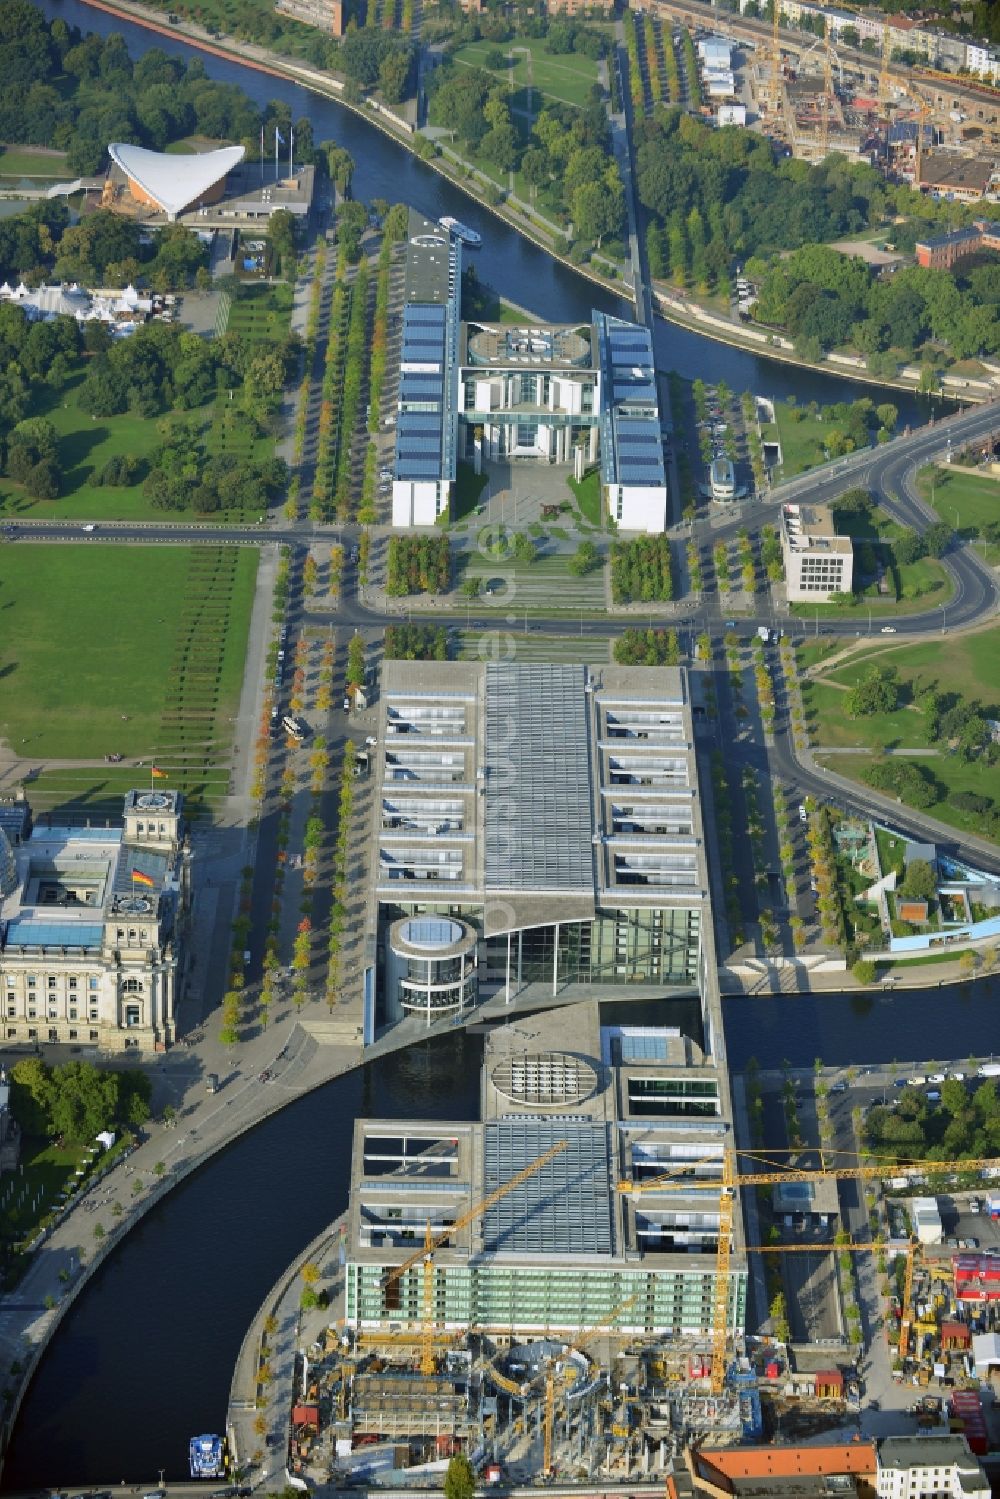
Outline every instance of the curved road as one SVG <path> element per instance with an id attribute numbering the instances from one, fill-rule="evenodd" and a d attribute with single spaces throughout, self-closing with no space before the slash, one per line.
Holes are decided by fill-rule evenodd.
<path id="1" fill-rule="evenodd" d="M 935 517 L 915 492 L 915 473 L 923 464 L 1000 429 L 1000 405 L 990 404 L 964 411 L 874 449 L 864 450 L 775 487 L 767 501 L 695 522 L 695 537 L 707 547 L 745 527 L 776 517 L 781 504 L 791 501 L 830 502 L 847 488 L 860 484 L 874 491 L 883 509 L 901 524 L 921 530 Z M 287 545 L 303 550 L 317 540 L 351 542 L 362 529 L 355 525 L 326 527 L 306 522 L 291 525 L 226 527 L 205 524 L 104 522 L 88 533 L 77 523 L 17 520 L 0 527 L 2 538 L 72 543 L 183 544 Z M 942 560 L 954 586 L 949 604 L 918 614 L 897 616 L 892 622 L 898 635 L 928 635 L 971 625 L 990 617 L 1000 601 L 996 579 L 970 546 L 959 541 Z M 870 815 L 885 817 L 915 837 L 927 836 L 927 820 L 886 798 L 798 758 L 786 727 L 779 723 L 767 755 L 770 773 L 781 777 L 796 793 L 830 801 L 831 788 L 840 790 L 840 800 Z M 349 568 L 339 609 L 309 612 L 321 623 L 380 630 L 401 616 L 368 607 L 357 600 L 355 569 Z M 531 631 L 548 634 L 584 633 L 598 640 L 621 633 L 626 617 L 549 617 L 531 614 Z M 719 634 L 724 627 L 719 597 L 678 604 L 666 622 L 683 629 Z M 942 835 L 942 845 L 961 858 L 1000 873 L 1000 854 L 981 840 L 962 841 L 950 830 Z M 503 604 L 477 600 L 475 629 L 520 628 L 521 615 L 510 615 Z M 809 634 L 809 620 L 767 613 L 739 616 L 738 633 L 751 635 L 759 624 L 796 624 L 795 634 Z M 461 629 L 461 614 L 453 610 L 415 611 L 420 622 Z M 857 636 L 857 620 L 826 617 L 819 627 L 824 635 Z M 686 524 L 674 534 L 687 535 Z"/>

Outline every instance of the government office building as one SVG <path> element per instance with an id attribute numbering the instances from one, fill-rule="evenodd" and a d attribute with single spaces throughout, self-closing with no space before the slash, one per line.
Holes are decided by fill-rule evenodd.
<path id="1" fill-rule="evenodd" d="M 190 858 L 185 839 L 181 795 L 175 791 L 135 790 L 126 793 L 121 826 L 60 826 L 43 819 L 32 824 L 25 803 L 6 804 L 0 817 L 0 1001 L 3 1005 L 3 1038 L 7 1044 L 76 1043 L 114 1052 L 166 1050 L 174 1040 L 177 991 L 184 969 L 190 902 Z"/>
<path id="2" fill-rule="evenodd" d="M 462 244 L 445 230 L 411 210 L 405 269 L 405 292 L 392 485 L 392 525 L 402 528 L 431 525 L 449 512 L 459 462 L 469 463 L 478 474 L 488 462 L 543 463 L 563 466 L 579 480 L 588 467 L 599 466 L 603 503 L 622 531 L 660 533 L 667 526 L 667 487 L 651 334 L 642 326 L 596 311 L 589 323 L 509 325 L 461 320 Z"/>
<path id="3" fill-rule="evenodd" d="M 530 1332 L 582 1329 L 610 1316 L 612 1326 L 704 1336 L 709 1329 L 719 1222 L 718 1167 L 732 1129 L 688 680 L 683 670 L 506 663 L 385 662 L 382 675 L 369 983 L 379 1013 L 366 1015 L 366 1031 L 411 1017 L 430 1022 L 473 1013 L 499 1025 L 487 1038 L 479 1122 L 359 1120 L 356 1126 L 348 1255 L 348 1321 L 361 1328 L 421 1320 L 419 1266 L 385 1299 L 384 1272 L 411 1253 L 426 1229 L 444 1226 L 563 1140 L 560 1155 L 435 1254 L 435 1323 Z M 730 1323 L 743 1329 L 746 1265 L 734 1258 L 730 1286 Z M 680 1170 L 683 1185 L 632 1196 L 615 1185 Z M 641 1026 L 615 1024 L 615 1000 L 648 1000 Z"/>

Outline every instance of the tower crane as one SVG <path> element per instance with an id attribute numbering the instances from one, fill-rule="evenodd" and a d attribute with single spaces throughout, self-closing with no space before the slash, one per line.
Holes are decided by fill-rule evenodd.
<path id="1" fill-rule="evenodd" d="M 433 1318 L 434 1254 L 450 1238 L 477 1220 L 509 1192 L 522 1184 L 568 1148 L 568 1140 L 563 1140 L 556 1143 L 531 1163 L 473 1205 L 452 1223 L 435 1232 L 428 1220 L 423 1246 L 406 1258 L 402 1263 L 387 1270 L 381 1281 L 385 1305 L 389 1306 L 389 1293 L 415 1265 L 422 1265 L 421 1310 L 421 1346 L 420 1369 L 422 1374 L 433 1374 L 436 1366 L 434 1351 L 435 1331 Z"/>
<path id="2" fill-rule="evenodd" d="M 877 1180 L 889 1177 L 912 1177 L 918 1179 L 935 1174 L 1000 1168 L 1000 1158 L 979 1158 L 960 1161 L 896 1161 L 884 1158 L 862 1163 L 858 1157 L 839 1152 L 858 1164 L 796 1168 L 787 1163 L 780 1165 L 759 1152 L 727 1146 L 720 1155 L 680 1163 L 675 1169 L 642 1181 L 627 1179 L 617 1182 L 618 1191 L 632 1196 L 653 1192 L 681 1192 L 690 1190 L 693 1183 L 700 1189 L 718 1190 L 720 1195 L 718 1240 L 713 1289 L 713 1320 L 711 1386 L 713 1394 L 720 1394 L 724 1388 L 728 1338 L 729 1272 L 735 1188 L 774 1184 L 792 1181 L 806 1183 L 827 1180 Z M 743 1160 L 762 1169 L 736 1171 L 737 1163 Z M 803 1152 L 771 1151 L 770 1156 Z M 832 1153 L 819 1151 L 821 1159 Z M 909 1284 L 912 1292 L 912 1265 Z"/>

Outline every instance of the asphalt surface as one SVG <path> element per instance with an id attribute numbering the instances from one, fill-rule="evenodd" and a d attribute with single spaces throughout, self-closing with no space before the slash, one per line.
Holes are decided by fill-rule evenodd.
<path id="1" fill-rule="evenodd" d="M 715 513 L 695 523 L 695 534 L 705 545 L 776 518 L 781 504 L 806 499 L 816 503 L 830 502 L 846 489 L 860 484 L 873 491 L 884 510 L 905 526 L 923 529 L 933 517 L 915 491 L 915 474 L 923 464 L 971 441 L 1000 430 L 1000 404 L 990 403 L 950 416 L 877 448 L 864 450 L 776 487 L 764 502 Z M 86 532 L 80 523 L 15 521 L 3 525 L 0 535 L 8 544 L 21 540 L 67 543 L 287 545 L 302 554 L 319 539 L 326 546 L 340 540 L 348 551 L 362 529 L 356 525 L 324 526 L 311 523 L 224 527 L 204 524 L 103 522 Z M 928 636 L 978 623 L 996 611 L 1000 595 L 994 576 L 968 544 L 957 542 L 942 560 L 954 586 L 951 601 L 924 613 L 879 620 L 892 623 L 898 637 Z M 789 729 L 787 705 L 780 706 L 772 742 L 748 748 L 760 774 L 783 781 L 792 797 L 809 795 L 872 816 L 888 816 L 887 801 L 855 784 L 842 783 L 797 757 Z M 301 622 L 379 632 L 401 616 L 359 603 L 354 567 L 346 570 L 340 606 L 335 610 L 311 610 Z M 753 636 L 758 625 L 780 626 L 789 635 L 857 636 L 857 621 L 830 617 L 814 622 L 768 609 L 738 618 L 735 632 L 743 638 Z M 722 635 L 727 611 L 715 594 L 678 605 L 663 622 L 684 631 Z M 531 614 L 530 630 L 545 634 L 582 633 L 600 641 L 620 634 L 625 617 L 606 616 L 568 621 L 566 615 Z M 941 839 L 941 848 L 957 857 L 1000 874 L 1000 857 L 955 837 Z M 484 598 L 476 601 L 473 630 L 513 630 L 519 619 Z M 892 807 L 892 821 L 903 831 L 918 838 L 926 835 L 926 819 L 900 805 Z M 464 629 L 460 612 L 414 610 L 421 623 Z M 342 742 L 347 724 L 331 724 L 334 740 Z M 262 854 L 271 830 L 261 827 Z M 689 528 L 682 524 L 673 533 L 684 537 Z"/>

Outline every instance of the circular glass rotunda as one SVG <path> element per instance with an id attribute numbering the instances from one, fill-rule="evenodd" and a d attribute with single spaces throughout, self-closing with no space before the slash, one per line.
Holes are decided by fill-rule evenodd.
<path id="1" fill-rule="evenodd" d="M 477 933 L 474 927 L 454 917 L 406 916 L 392 924 L 389 934 L 389 959 L 386 988 L 389 1019 L 399 1019 L 407 1011 L 425 1014 L 429 1023 L 447 1011 L 459 1011 L 475 1001 L 477 993 Z"/>

